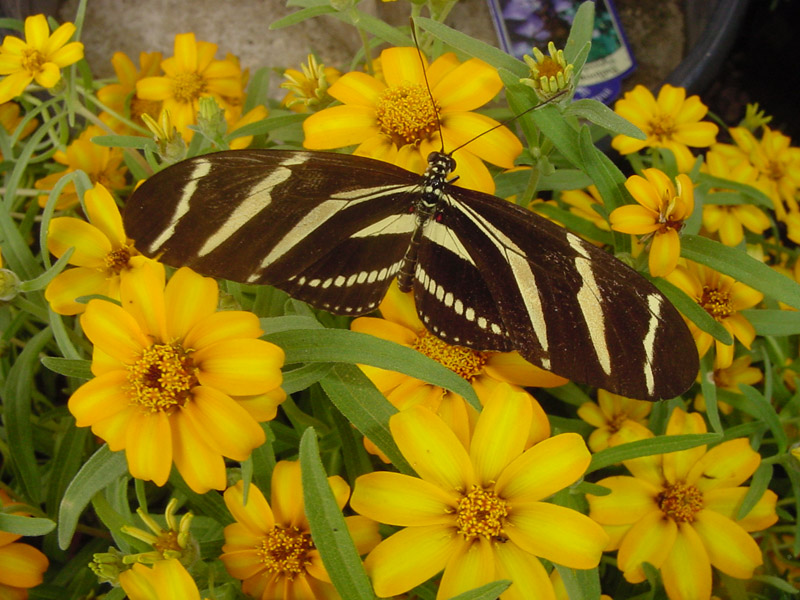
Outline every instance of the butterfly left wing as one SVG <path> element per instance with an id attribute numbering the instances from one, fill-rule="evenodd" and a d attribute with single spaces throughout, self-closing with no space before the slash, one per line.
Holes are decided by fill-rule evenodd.
<path id="1" fill-rule="evenodd" d="M 393 165 L 355 156 L 330 153 L 271 150 L 241 150 L 215 153 L 181 161 L 152 176 L 137 189 L 127 203 L 124 220 L 127 234 L 134 239 L 138 250 L 172 266 L 187 266 L 202 274 L 247 283 L 273 285 L 316 307 L 340 314 L 359 314 L 376 308 L 398 270 L 415 224 L 413 205 L 418 196 L 419 176 Z"/>
<path id="2" fill-rule="evenodd" d="M 521 355 L 533 363 L 572 380 L 604 388 L 629 397 L 652 400 L 673 397 L 687 390 L 698 371 L 698 358 L 693 339 L 679 313 L 653 285 L 622 262 L 557 225 L 526 210 L 489 195 L 449 186 L 436 221 L 459 243 L 449 242 L 450 249 L 461 255 L 461 262 L 473 265 L 481 278 L 471 277 L 467 290 L 445 270 L 438 269 L 442 294 L 460 288 L 486 318 L 483 322 L 454 319 L 452 314 L 426 308 L 434 302 L 429 289 L 422 289 L 421 314 L 438 315 L 448 327 L 448 336 L 475 336 L 476 330 L 502 332 Z M 504 341 L 496 347 L 486 346 L 485 350 L 506 349 Z M 500 323 L 490 320 L 494 310 L 499 315 Z M 435 268 L 420 260 L 422 270 Z M 434 320 L 431 330 L 444 326 Z M 462 264 L 463 271 L 474 271 Z M 421 257 L 429 250 L 420 249 Z"/>

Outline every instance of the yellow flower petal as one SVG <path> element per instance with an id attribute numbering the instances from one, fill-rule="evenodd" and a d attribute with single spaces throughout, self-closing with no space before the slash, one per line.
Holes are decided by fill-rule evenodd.
<path id="1" fill-rule="evenodd" d="M 440 526 L 427 526 L 423 527 L 409 527 L 394 534 L 382 542 L 370 553 L 365 561 L 365 566 L 372 580 L 375 592 L 380 597 L 385 598 L 403 593 L 424 582 L 444 569 L 449 558 L 463 542 L 461 536 L 453 535 L 452 527 Z"/>
<path id="2" fill-rule="evenodd" d="M 345 104 L 374 110 L 376 104 L 380 95 L 386 88 L 386 84 L 365 73 L 356 71 L 345 74 L 340 78 L 328 89 L 328 93 L 334 98 Z"/>
<path id="3" fill-rule="evenodd" d="M 132 412 L 126 435 L 126 456 L 128 464 L 128 469 L 132 476 L 139 479 L 152 480 L 157 486 L 163 486 L 167 481 L 172 464 L 173 455 L 173 441 L 170 429 L 170 421 L 166 413 L 159 411 L 151 413 L 140 410 Z"/>
<path id="4" fill-rule="evenodd" d="M 711 510 L 701 510 L 695 516 L 692 526 L 702 541 L 712 565 L 728 575 L 742 579 L 747 579 L 752 577 L 754 569 L 763 562 L 760 548 L 750 535 L 735 522 Z"/>
<path id="5" fill-rule="evenodd" d="M 576 569 L 589 569 L 597 566 L 604 548 L 608 542 L 608 537 L 600 526 L 588 517 L 572 509 L 548 503 L 537 502 L 518 506 L 512 505 L 511 512 L 505 524 L 504 531 L 511 541 L 524 550 L 553 562 Z"/>
<path id="6" fill-rule="evenodd" d="M 218 285 L 214 279 L 201 276 L 185 266 L 174 273 L 167 284 L 164 293 L 166 309 L 166 340 L 182 340 L 194 325 L 209 317 L 215 313 L 218 305 Z"/>
<path id="7" fill-rule="evenodd" d="M 453 69 L 432 88 L 433 95 L 438 100 L 443 117 L 446 113 L 452 112 L 471 111 L 482 106 L 492 100 L 502 88 L 502 82 L 495 69 L 481 60 L 473 58 Z"/>
<path id="8" fill-rule="evenodd" d="M 68 408 L 76 420 L 76 426 L 81 427 L 89 426 L 96 422 L 113 416 L 126 409 L 130 406 L 130 397 L 124 390 L 128 383 L 126 370 L 117 370 L 91 379 L 78 388 L 71 396 L 68 401 Z"/>
<path id="9" fill-rule="evenodd" d="M 543 499 L 573 483 L 582 476 L 591 460 L 591 456 L 582 438 L 576 433 L 565 433 L 545 440 L 528 449 L 518 458 L 509 464 L 497 479 L 495 486 L 496 491 L 512 503 L 531 502 Z"/>
<path id="10" fill-rule="evenodd" d="M 104 233 L 95 226 L 80 219 L 69 217 L 57 217 L 50 222 L 47 239 L 48 250 L 57 257 L 61 257 L 70 248 L 76 248 L 69 260 L 70 264 L 101 269 L 106 267 L 105 258 L 112 249 L 111 243 Z"/>
<path id="11" fill-rule="evenodd" d="M 355 511 L 376 521 L 399 526 L 417 526 L 454 524 L 453 510 L 461 497 L 455 492 L 447 493 L 439 487 L 424 480 L 397 473 L 380 471 L 363 475 L 357 479 L 350 504 Z"/>
<path id="12" fill-rule="evenodd" d="M 244 338 L 259 338 L 263 333 L 258 318 L 254 313 L 243 311 L 219 311 L 200 319 L 189 330 L 183 339 L 184 347 L 194 349 L 205 347 L 220 341 Z"/>
<path id="13" fill-rule="evenodd" d="M 107 275 L 102 271 L 86 267 L 78 267 L 73 269 L 67 269 L 55 277 L 48 285 L 45 291 L 45 297 L 54 312 L 64 315 L 75 315 L 83 312 L 88 304 L 76 302 L 75 299 L 83 296 L 94 295 L 109 295 L 109 288 Z"/>
<path id="14" fill-rule="evenodd" d="M 668 229 L 662 233 L 658 233 L 654 236 L 651 247 L 649 257 L 649 266 L 650 274 L 654 277 L 664 277 L 673 271 L 677 265 L 680 258 L 680 238 L 678 232 L 673 229 Z"/>
<path id="15" fill-rule="evenodd" d="M 450 558 L 440 582 L 437 595 L 442 598 L 452 598 L 460 594 L 489 583 L 496 579 L 493 547 L 493 543 L 480 537 L 470 544 L 461 544 Z"/>
<path id="16" fill-rule="evenodd" d="M 24 24 L 25 40 L 29 46 L 41 51 L 44 50 L 50 35 L 50 29 L 44 14 L 38 14 L 27 17 Z"/>
<path id="17" fill-rule="evenodd" d="M 109 355 L 124 364 L 133 364 L 141 355 L 142 350 L 150 345 L 150 340 L 142 331 L 135 319 L 119 306 L 109 302 L 95 299 L 90 301 L 81 319 L 82 328 L 92 343 L 101 348 Z"/>
<path id="18" fill-rule="evenodd" d="M 300 464 L 296 461 L 279 461 L 273 470 L 272 481 L 271 506 L 275 516 L 276 524 L 285 527 L 291 526 L 308 530 L 307 520 L 305 516 Z"/>
<path id="19" fill-rule="evenodd" d="M 696 486 L 702 491 L 706 491 L 723 487 L 736 487 L 748 479 L 758 467 L 761 461 L 760 455 L 751 448 L 748 438 L 740 438 L 726 441 L 712 448 L 707 452 L 693 465 L 686 478 L 686 482 Z"/>
<path id="20" fill-rule="evenodd" d="M 625 476 L 614 476 L 602 480 L 597 484 L 611 489 L 611 493 L 603 496 L 587 495 L 590 507 L 590 516 L 599 523 L 606 525 L 631 525 L 649 513 L 657 510 L 655 499 L 660 491 L 659 488 L 637 478 Z"/>
<path id="21" fill-rule="evenodd" d="M 128 318 L 133 317 L 143 332 L 151 336 L 153 341 L 157 343 L 168 343 L 173 341 L 168 338 L 166 328 L 166 309 L 164 301 L 164 289 L 165 271 L 163 265 L 154 261 L 148 261 L 139 268 L 121 273 L 120 286 L 120 295 L 122 306 Z"/>
<path id="22" fill-rule="evenodd" d="M 172 431 L 171 457 L 185 482 L 196 493 L 203 494 L 213 489 L 218 491 L 226 488 L 226 475 L 225 464 L 222 456 L 208 445 L 201 433 L 192 427 L 190 421 L 177 414 L 170 420 Z"/>
<path id="23" fill-rule="evenodd" d="M 503 600 L 527 600 L 530 590 L 536 590 L 537 600 L 556 600 L 556 596 L 547 573 L 539 559 L 511 543 L 505 544 L 495 544 L 494 551 L 496 567 L 495 579 L 509 579 L 514 582 L 502 596 Z"/>
<path id="24" fill-rule="evenodd" d="M 248 490 L 247 504 L 244 503 L 244 482 L 240 480 L 233 486 L 226 490 L 223 496 L 226 506 L 235 520 L 240 523 L 249 531 L 254 532 L 260 536 L 266 534 L 276 526 L 273 512 L 262 492 L 257 486 L 251 484 Z"/>
<path id="25" fill-rule="evenodd" d="M 357 144 L 379 133 L 375 118 L 375 113 L 373 108 L 345 105 L 332 107 L 311 115 L 303 122 L 304 138 L 303 144 L 305 148 L 317 150 L 329 149 Z"/>
<path id="26" fill-rule="evenodd" d="M 199 371 L 197 377 L 201 384 L 210 386 L 231 395 L 238 396 L 254 395 L 264 393 L 281 385 L 282 377 L 280 370 L 284 361 L 284 353 L 280 348 L 266 341 L 254 339 L 240 339 L 236 340 L 223 340 L 197 350 L 192 357 Z"/>
<path id="27" fill-rule="evenodd" d="M 661 570 L 663 582 L 667 592 L 668 597 L 674 600 L 691 600 L 697 598 L 710 598 L 712 585 L 711 568 L 708 557 L 702 542 L 692 526 L 684 523 L 680 525 L 680 530 L 671 549 L 670 555 L 664 563 Z"/>
<path id="28" fill-rule="evenodd" d="M 39 550 L 27 544 L 21 543 L 11 543 L 0 547 L 0 593 L 14 594 L 17 590 L 9 590 L 6 586 L 25 589 L 32 588 L 42 583 L 44 573 L 49 565 L 47 557 Z M 27 591 L 20 590 L 24 595 L 19 598 L 27 598 Z M 14 595 L 8 595 L 9 600 L 18 598 Z"/>
<path id="29" fill-rule="evenodd" d="M 423 84 L 425 80 L 423 63 L 420 59 L 419 51 L 413 47 L 391 47 L 382 51 L 380 59 L 386 84 L 391 87 L 413 84 Z"/>
<path id="30" fill-rule="evenodd" d="M 112 196 L 102 184 L 96 183 L 93 189 L 86 191 L 84 198 L 87 214 L 90 221 L 111 243 L 113 247 L 118 248 L 124 245 L 127 241 L 120 212 Z"/>
<path id="31" fill-rule="evenodd" d="M 618 567 L 622 570 L 626 580 L 632 583 L 644 582 L 645 576 L 642 567 L 642 562 L 648 562 L 657 568 L 661 567 L 672 551 L 675 541 L 678 536 L 678 528 L 675 522 L 670 519 L 664 519 L 661 511 L 652 511 L 639 520 L 628 532 L 623 539 L 618 554 Z"/>
<path id="32" fill-rule="evenodd" d="M 403 455 L 421 477 L 446 491 L 470 489 L 473 484 L 477 483 L 470 459 L 465 449 L 454 434 L 441 419 L 428 409 L 421 406 L 414 406 L 392 416 L 389 422 L 393 437 Z"/>
<path id="33" fill-rule="evenodd" d="M 442 129 L 450 148 L 460 146 L 466 142 L 471 141 L 465 150 L 486 161 L 504 168 L 509 169 L 514 166 L 514 160 L 522 152 L 522 145 L 519 139 L 507 128 L 502 127 L 489 131 L 499 122 L 478 113 L 444 113 L 441 118 Z M 460 153 L 456 153 L 454 157 L 457 163 L 462 159 Z"/>

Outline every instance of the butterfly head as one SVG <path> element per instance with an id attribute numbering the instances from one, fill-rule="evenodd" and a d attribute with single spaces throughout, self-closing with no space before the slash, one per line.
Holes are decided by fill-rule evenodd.
<path id="1" fill-rule="evenodd" d="M 426 173 L 426 175 L 444 179 L 455 169 L 456 163 L 452 156 L 441 152 L 431 152 L 428 156 L 428 167 Z"/>

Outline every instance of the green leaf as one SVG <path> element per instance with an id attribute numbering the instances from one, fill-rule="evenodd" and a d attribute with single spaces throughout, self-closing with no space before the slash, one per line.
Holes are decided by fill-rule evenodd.
<path id="1" fill-rule="evenodd" d="M 36 518 L 19 515 L 7 514 L 0 512 L 0 531 L 26 536 L 40 536 L 45 535 L 55 529 L 56 523 L 50 519 L 46 518 Z"/>
<path id="2" fill-rule="evenodd" d="M 292 394 L 306 389 L 326 376 L 332 367 L 330 363 L 310 363 L 283 373 L 283 379 L 281 387 L 287 394 Z"/>
<path id="3" fill-rule="evenodd" d="M 504 69 L 511 72 L 518 78 L 529 76 L 529 70 L 525 63 L 516 59 L 498 48 L 482 42 L 431 19 L 423 17 L 415 17 L 415 23 L 438 39 L 455 49 L 459 50 L 470 56 L 478 58 L 498 69 Z"/>
<path id="4" fill-rule="evenodd" d="M 747 309 L 740 312 L 751 324 L 755 328 L 757 335 L 766 336 L 784 336 L 800 334 L 800 312 L 776 309 Z"/>
<path id="5" fill-rule="evenodd" d="M 556 564 L 555 567 L 559 573 L 569 596 L 570 600 L 592 600 L 599 599 L 601 594 L 601 589 L 598 569 L 584 570 L 573 569 Z"/>
<path id="6" fill-rule="evenodd" d="M 338 506 L 319 455 L 319 450 L 314 429 L 308 427 L 301 439 L 299 452 L 305 513 L 308 520 L 312 537 L 333 584 L 343 598 L 354 599 L 374 600 L 371 584 L 350 534 L 341 511 Z"/>
<path id="7" fill-rule="evenodd" d="M 70 359 L 58 357 L 51 357 L 47 356 L 41 358 L 41 363 L 51 371 L 67 376 L 87 380 L 92 379 L 94 376 L 91 371 L 91 361 L 78 359 Z"/>
<path id="8" fill-rule="evenodd" d="M 327 376 L 320 381 L 321 387 L 334 405 L 357 429 L 374 443 L 389 459 L 396 468 L 407 475 L 414 473 L 395 444 L 388 426 L 389 418 L 397 411 L 377 389 L 356 365 L 339 364 L 333 367 Z"/>
<path id="9" fill-rule="evenodd" d="M 459 394 L 479 410 L 480 405 L 474 390 L 469 383 L 439 363 L 412 349 L 374 336 L 348 330 L 336 329 L 320 329 L 302 330 L 294 329 L 268 335 L 265 339 L 283 348 L 286 353 L 286 364 L 299 363 L 318 363 L 316 362 L 363 364 L 399 372 L 445 388 Z"/>
<path id="10" fill-rule="evenodd" d="M 269 30 L 275 30 L 287 27 L 301 23 L 309 19 L 324 15 L 332 14 L 338 11 L 329 5 L 322 5 L 303 8 L 284 17 L 273 22 L 269 26 Z"/>
<path id="11" fill-rule="evenodd" d="M 257 135 L 261 135 L 286 127 L 302 123 L 305 119 L 307 115 L 293 113 L 291 114 L 275 116 L 260 120 L 243 126 L 226 135 L 225 140 L 232 140 L 238 137 Z"/>
<path id="12" fill-rule="evenodd" d="M 58 524 L 58 541 L 60 549 L 66 549 L 70 544 L 80 516 L 95 494 L 127 472 L 127 464 L 124 452 L 113 453 L 109 450 L 107 445 L 102 445 L 87 461 L 70 483 L 65 492 L 59 508 Z"/>
<path id="13" fill-rule="evenodd" d="M 710 175 L 706 173 L 699 173 L 696 178 L 697 184 L 725 190 L 732 190 L 738 193 L 716 192 L 706 194 L 706 204 L 719 205 L 726 205 L 751 203 L 772 210 L 774 205 L 770 197 L 760 190 L 746 184 Z"/>
<path id="14" fill-rule="evenodd" d="M 468 591 L 451 598 L 450 600 L 495 600 L 513 583 L 509 580 L 499 580 Z"/>
<path id="15" fill-rule="evenodd" d="M 152 138 L 143 136 L 121 135 L 102 135 L 91 138 L 91 142 L 100 146 L 138 149 L 142 149 L 146 146 L 151 146 L 155 144 Z"/>
<path id="16" fill-rule="evenodd" d="M 691 235 L 684 235 L 681 239 L 681 256 L 705 265 L 732 277 L 736 280 L 760 291 L 776 300 L 781 301 L 795 308 L 800 308 L 800 285 L 738 249 L 728 247 L 720 243 L 701 236 Z"/>
<path id="17" fill-rule="evenodd" d="M 594 16 L 595 12 L 594 2 L 583 2 L 578 8 L 574 16 L 568 39 L 563 50 L 565 59 L 569 63 L 573 63 L 578 70 L 582 69 L 583 63 L 577 64 L 576 61 L 579 55 L 586 46 L 591 44 L 594 33 Z"/>
<path id="18" fill-rule="evenodd" d="M 760 419 L 765 422 L 774 436 L 778 455 L 784 454 L 787 450 L 789 443 L 787 435 L 776 412 L 770 401 L 758 390 L 754 387 L 749 385 L 740 384 L 739 388 L 752 405 L 757 411 Z"/>
<path id="19" fill-rule="evenodd" d="M 642 140 L 646 139 L 646 135 L 636 126 L 631 123 L 626 119 L 620 116 L 607 106 L 599 101 L 588 99 L 582 99 L 573 102 L 567 106 L 564 112 L 565 117 L 573 116 L 579 118 L 587 120 L 601 127 L 612 134 L 621 134 Z"/>
<path id="20" fill-rule="evenodd" d="M 761 463 L 753 475 L 751 483 L 735 517 L 737 521 L 743 519 L 756 505 L 768 488 L 773 474 L 773 468 L 771 464 Z"/>
<path id="21" fill-rule="evenodd" d="M 52 337 L 51 330 L 44 328 L 26 342 L 25 346 L 8 372 L 2 394 L 3 418 L 6 428 L 7 443 L 10 450 L 11 461 L 23 487 L 25 497 L 37 504 L 41 502 L 42 485 L 37 459 L 34 453 L 33 426 L 31 405 L 32 391 L 35 387 L 34 379 L 39 361 L 39 354 Z"/>
<path id="22" fill-rule="evenodd" d="M 618 464 L 623 461 L 646 456 L 662 454 L 684 450 L 707 444 L 713 444 L 722 440 L 722 435 L 714 433 L 707 433 L 703 434 L 690 434 L 659 436 L 643 440 L 639 440 L 605 449 L 593 455 L 592 460 L 586 474 L 609 466 Z"/>

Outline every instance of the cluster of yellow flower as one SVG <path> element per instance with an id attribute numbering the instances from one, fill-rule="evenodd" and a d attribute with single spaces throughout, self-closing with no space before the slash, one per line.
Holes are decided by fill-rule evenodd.
<path id="1" fill-rule="evenodd" d="M 33 82 L 62 100 L 63 70 L 83 58 L 71 23 L 53 31 L 41 14 L 25 21 L 25 40 L 8 35 L 0 48 L 0 148 L 15 177 L 0 240 L 17 275 L 0 267 L 0 297 L 11 302 L 3 342 L 26 340 L 25 321 L 40 329 L 15 361 L 24 367 L 50 343 L 68 377 L 68 412 L 114 452 L 122 451 L 140 503 L 147 498 L 143 482 L 170 486 L 207 515 L 202 549 L 190 528 L 191 515 L 176 523 L 174 501 L 166 508 L 166 530 L 141 510 L 152 534 L 130 527 L 123 487 L 95 502 L 99 517 L 153 548 L 143 553 L 112 530 L 119 548 L 95 555 L 92 568 L 101 580 L 120 585 L 131 599 L 201 598 L 196 581 L 214 582 L 197 564 L 218 559 L 246 595 L 256 598 L 340 598 L 344 583 L 365 573 L 378 597 L 401 596 L 433 579 L 437 598 L 449 598 L 501 579 L 511 584 L 496 591 L 504 600 L 565 598 L 569 570 L 597 569 L 606 552 L 617 552 L 613 563 L 630 585 L 652 580 L 648 565 L 657 570 L 670 600 L 711 599 L 713 568 L 728 577 L 749 580 L 765 561 L 752 532 L 763 532 L 778 522 L 777 496 L 763 475 L 749 487 L 743 484 L 764 465 L 754 441 L 771 432 L 782 461 L 790 444 L 775 410 L 786 408 L 786 422 L 797 420 L 794 379 L 785 374 L 773 409 L 754 387 L 746 402 L 741 392 L 764 379 L 769 355 L 749 353 L 758 332 L 742 311 L 763 303 L 764 293 L 687 256 L 685 228 L 744 252 L 745 242 L 760 241 L 776 267 L 796 279 L 785 263 L 797 257 L 778 237 L 764 245 L 764 234 L 778 222 L 800 244 L 800 148 L 756 118 L 757 128 L 729 128 L 732 144 L 725 144 L 699 98 L 667 85 L 655 97 L 641 86 L 626 94 L 614 110 L 645 133 L 644 139 L 618 135 L 611 144 L 639 168 L 623 184 L 633 202 L 609 211 L 596 187 L 552 193 L 557 208 L 581 219 L 598 243 L 629 233 L 640 268 L 682 290 L 711 323 L 687 319 L 701 358 L 714 347 L 713 367 L 694 403 L 709 419 L 677 402 L 651 416 L 652 405 L 599 390 L 596 403 L 565 379 L 527 363 L 517 352 L 479 352 L 447 344 L 429 333 L 416 313 L 413 295 L 392 287 L 375 315 L 349 320 L 349 329 L 407 346 L 438 362 L 469 382 L 479 403 L 409 375 L 362 364 L 361 371 L 389 403 L 368 417 L 382 424 L 396 445 L 395 472 L 373 466 L 368 453 L 390 460 L 368 437 L 354 434 L 334 406 L 315 392 L 293 401 L 284 390 L 302 391 L 322 378 L 309 370 L 281 371 L 296 356 L 263 338 L 276 313 L 261 291 L 227 288 L 184 267 L 173 272 L 139 253 L 126 234 L 116 199 L 156 166 L 154 153 L 168 163 L 194 152 L 250 146 L 271 114 L 261 103 L 246 112 L 248 75 L 234 56 L 216 60 L 217 46 L 186 33 L 176 36 L 173 57 L 142 52 L 138 66 L 121 52 L 112 57 L 117 82 L 79 91 L 86 128 L 71 140 L 52 133 L 50 151 L 41 151 L 53 105 L 28 93 Z M 524 147 L 516 133 L 478 110 L 504 89 L 496 67 L 446 52 L 429 63 L 415 47 L 394 47 L 382 51 L 373 71 L 341 73 L 315 62 L 287 73 L 289 95 L 272 112 L 302 119 L 302 146 L 316 150 L 345 148 L 422 174 L 431 151 L 455 147 L 457 185 L 493 194 L 498 172 L 511 170 Z M 300 433 L 312 425 L 324 433 L 328 469 L 348 474 L 326 478 L 337 519 L 350 501 L 344 524 L 357 565 L 348 571 L 320 541 L 320 499 L 310 498 Z M 0 597 L 22 598 L 46 576 L 47 556 L 0 530 Z M 522 82 L 550 103 L 565 102 L 579 72 L 555 47 L 528 60 L 532 74 Z M 35 462 L 31 446 L 9 474 L 8 488 L 34 506 L 29 474 Z M 38 208 L 24 206 L 26 194 L 44 208 L 42 241 L 59 262 L 25 256 Z M 723 438 L 719 412 L 733 414 L 733 404 L 716 403 L 716 394 L 737 406 L 750 424 Z M 796 342 L 781 344 L 777 368 L 795 373 Z M 4 388 L 18 387 L 22 371 L 3 358 Z M 627 469 L 587 484 L 582 478 L 619 462 Z M 77 499 L 59 487 L 63 527 Z M 98 492 L 114 482 L 91 487 L 77 463 L 67 477 Z M 528 152 L 544 171 L 557 162 L 541 156 L 552 144 Z M 551 404 L 540 403 L 526 388 L 550 389 Z M 797 569 L 774 560 L 769 574 Z M 4 511 L 17 516 L 40 512 L 17 506 Z M 138 134 L 142 145 L 114 145 Z M 30 160 L 34 149 L 51 163 Z M 155 132 L 158 148 L 143 136 Z M 552 398 L 568 400 L 553 410 Z M 366 393 L 353 382 L 352 395 Z"/>

